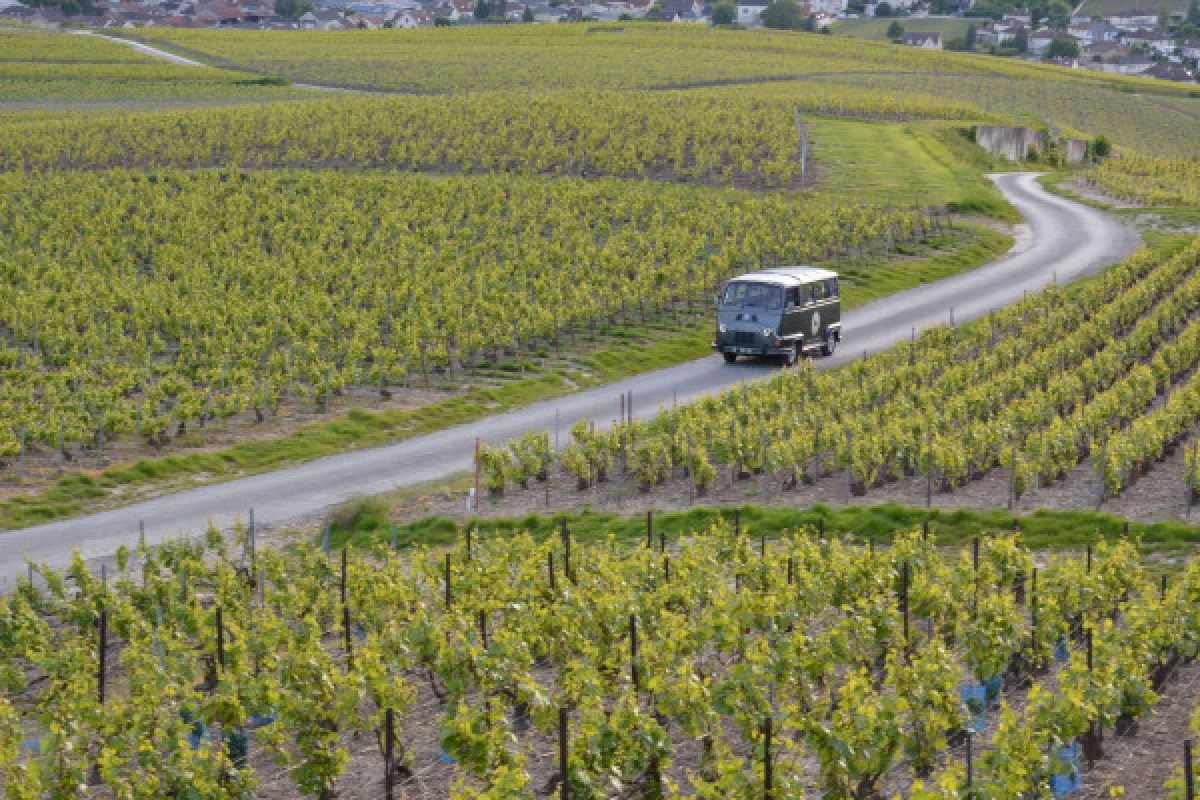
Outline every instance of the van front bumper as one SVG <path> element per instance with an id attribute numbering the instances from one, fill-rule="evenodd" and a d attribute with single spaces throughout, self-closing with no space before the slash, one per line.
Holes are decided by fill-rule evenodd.
<path id="1" fill-rule="evenodd" d="M 790 352 L 792 347 L 791 343 L 784 341 L 777 345 L 773 342 L 750 345 L 735 344 L 726 342 L 712 341 L 711 348 L 715 351 L 721 353 L 729 353 L 741 355 L 772 356 L 781 356 Z"/>

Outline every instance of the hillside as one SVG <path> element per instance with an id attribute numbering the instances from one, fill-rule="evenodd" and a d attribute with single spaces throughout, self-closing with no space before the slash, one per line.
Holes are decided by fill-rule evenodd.
<path id="1" fill-rule="evenodd" d="M 0 563 L 0 796 L 73 800 L 806 800 L 1034 798 L 1082 783 L 1089 797 L 1160 798 L 1180 783 L 1200 714 L 1200 565 L 1191 559 L 1200 531 L 1189 519 L 1200 491 L 1200 117 L 1189 87 L 869 41 L 878 21 L 851 26 L 862 38 L 656 25 L 486 25 L 341 33 L 142 29 L 127 32 L 211 65 L 172 65 L 96 35 L 0 30 Z M 1089 163 L 1065 164 L 1060 141 L 1014 165 L 983 151 L 986 123 L 1011 123 L 1088 139 Z M 761 305 L 720 303 L 732 278 L 795 263 L 832 269 L 760 289 Z M 706 359 L 715 330 L 740 348 Z"/>

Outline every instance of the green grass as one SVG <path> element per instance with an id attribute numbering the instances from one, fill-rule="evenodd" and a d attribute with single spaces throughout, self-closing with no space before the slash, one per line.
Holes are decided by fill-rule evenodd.
<path id="1" fill-rule="evenodd" d="M 864 18 L 858 19 L 837 21 L 830 28 L 835 35 L 866 39 L 874 41 L 888 41 L 887 30 L 894 21 L 899 23 L 907 32 L 934 32 L 942 34 L 943 40 L 954 38 L 965 38 L 968 26 L 974 23 L 978 29 L 984 20 L 960 18 L 948 19 L 902 18 Z"/>
<path id="2" fill-rule="evenodd" d="M 1004 510 L 976 510 L 934 511 L 888 503 L 869 507 L 851 506 L 836 508 L 818 505 L 805 509 L 775 508 L 747 505 L 736 509 L 742 530 L 750 536 L 778 537 L 781 533 L 806 528 L 814 530 L 822 519 L 827 534 L 850 534 L 856 539 L 886 544 L 896 535 L 919 529 L 928 519 L 931 534 L 941 546 L 961 545 L 983 533 L 1012 530 L 1014 518 L 1026 544 L 1034 548 L 1078 548 L 1102 539 L 1112 540 L 1122 535 L 1128 521 L 1112 515 L 1085 511 L 1041 511 L 1016 517 Z M 646 540 L 646 516 L 624 516 L 586 511 L 580 513 L 532 514 L 520 518 L 474 519 L 460 523 L 444 517 L 431 517 L 395 526 L 398 547 L 435 547 L 455 544 L 469 527 L 483 540 L 527 531 L 539 539 L 557 535 L 565 521 L 575 540 L 592 543 L 610 537 L 630 543 Z M 338 547 L 391 543 L 392 529 L 387 508 L 378 501 L 365 500 L 344 507 L 331 518 L 331 545 Z M 733 524 L 735 508 L 696 507 L 690 510 L 654 513 L 654 535 L 664 534 L 668 540 L 713 526 L 718 520 Z M 1151 548 L 1169 550 L 1180 549 L 1200 542 L 1200 526 L 1176 522 L 1129 523 L 1129 532 Z"/>
<path id="3" fill-rule="evenodd" d="M 281 437 L 241 443 L 221 450 L 140 459 L 133 464 L 114 466 L 97 475 L 68 475 L 38 494 L 15 496 L 0 502 L 0 529 L 15 529 L 79 515 L 114 500 L 114 490 L 147 489 L 170 482 L 183 482 L 189 486 L 222 481 L 290 466 L 348 450 L 384 445 L 468 422 L 541 401 L 708 355 L 711 330 L 706 322 L 680 333 L 632 326 L 623 330 L 632 342 L 608 345 L 575 356 L 579 370 L 536 373 L 495 388 L 472 388 L 459 395 L 417 409 L 355 410 L 328 422 L 308 425 Z M 972 226 L 972 241 L 950 252 L 874 264 L 855 265 L 843 270 L 848 279 L 843 304 L 848 309 L 878 298 L 980 266 L 1007 251 L 1012 237 Z M 132 495 L 124 502 L 135 502 L 140 498 Z"/>
<path id="4" fill-rule="evenodd" d="M 814 151 L 820 167 L 826 171 L 821 178 L 829 191 L 837 194 L 894 197 L 898 200 L 915 197 L 925 202 L 943 202 L 954 212 L 985 215 L 1010 222 L 1019 222 L 1019 216 L 979 168 L 993 169 L 995 165 L 980 148 L 966 140 L 955 128 L 946 125 L 913 123 L 904 125 L 820 118 L 811 122 L 814 140 Z"/>

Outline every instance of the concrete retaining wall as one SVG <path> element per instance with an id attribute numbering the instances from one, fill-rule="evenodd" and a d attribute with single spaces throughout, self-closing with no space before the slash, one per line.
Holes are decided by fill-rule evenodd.
<path id="1" fill-rule="evenodd" d="M 1081 163 L 1085 161 L 1087 157 L 1089 143 L 1085 140 L 1069 139 L 1064 140 L 1063 152 L 1065 161 L 1070 164 Z"/>
<path id="2" fill-rule="evenodd" d="M 1044 152 L 1046 145 L 1046 138 L 1044 133 L 1021 127 L 982 125 L 976 127 L 976 142 L 993 156 L 1000 156 L 1012 161 L 1025 161 L 1031 151 Z"/>

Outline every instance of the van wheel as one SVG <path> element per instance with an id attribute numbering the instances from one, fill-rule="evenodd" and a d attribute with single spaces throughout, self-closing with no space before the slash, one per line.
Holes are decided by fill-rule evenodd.
<path id="1" fill-rule="evenodd" d="M 788 367 L 795 366 L 798 360 L 799 354 L 799 345 L 794 344 L 783 354 L 782 359 L 783 365 Z"/>
<path id="2" fill-rule="evenodd" d="M 834 330 L 827 330 L 824 343 L 822 349 L 822 354 L 827 357 L 833 355 L 835 351 L 837 342 L 836 336 Z"/>
<path id="3" fill-rule="evenodd" d="M 731 364 L 737 361 L 737 354 L 730 352 L 724 352 L 723 357 L 726 363 Z"/>

